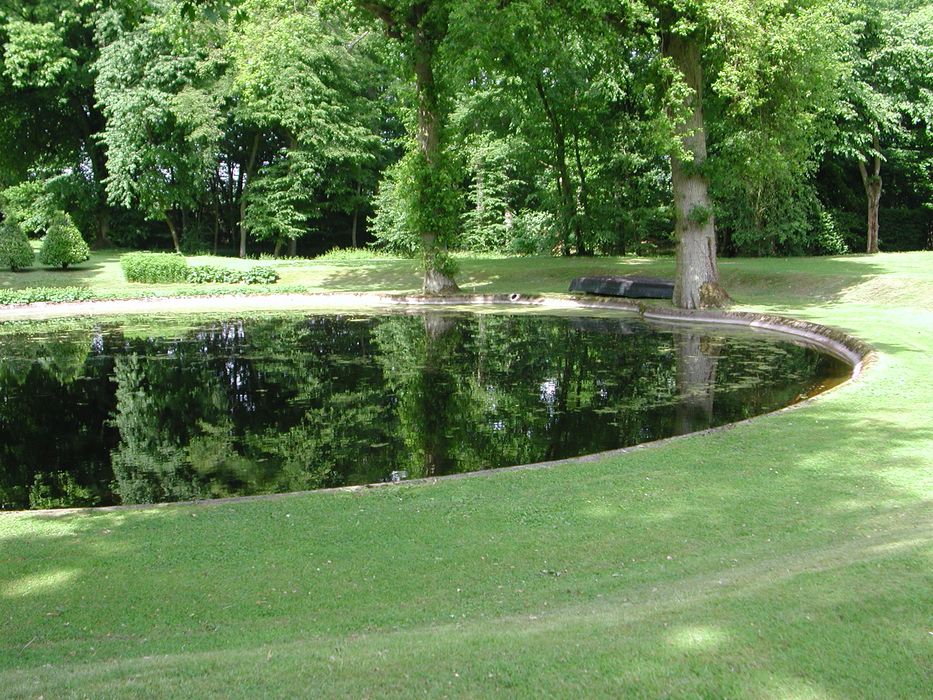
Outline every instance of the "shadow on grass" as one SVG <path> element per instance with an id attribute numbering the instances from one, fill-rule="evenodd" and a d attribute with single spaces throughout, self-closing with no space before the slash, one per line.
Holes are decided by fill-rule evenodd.
<path id="1" fill-rule="evenodd" d="M 886 272 L 886 268 L 867 255 L 835 258 L 776 258 L 719 260 L 723 284 L 738 303 L 768 305 L 777 311 L 827 305 L 841 300 L 848 291 Z M 773 305 L 773 299 L 781 299 L 781 304 Z"/>
<path id="2" fill-rule="evenodd" d="M 83 263 L 63 270 L 59 268 L 32 268 L 28 270 L 15 272 L 4 271 L 0 273 L 0 288 L 7 289 L 22 289 L 32 287 L 65 287 L 70 286 L 91 287 L 97 278 L 109 267 L 118 266 L 121 251 L 103 251 L 93 253 L 91 259 Z"/>

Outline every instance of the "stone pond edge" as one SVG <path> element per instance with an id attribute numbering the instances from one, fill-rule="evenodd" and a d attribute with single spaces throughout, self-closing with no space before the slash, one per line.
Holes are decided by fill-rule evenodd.
<path id="1" fill-rule="evenodd" d="M 152 504 L 138 504 L 80 508 L 0 511 L 0 517 L 21 516 L 62 516 L 79 513 L 95 513 L 204 505 L 218 505 L 259 500 L 274 500 L 318 494 L 352 494 L 380 488 L 397 488 L 435 484 L 443 481 L 490 476 L 507 472 L 545 469 L 567 464 L 599 461 L 646 449 L 654 449 L 679 440 L 728 431 L 739 426 L 804 407 L 857 381 L 880 357 L 869 344 L 843 331 L 812 322 L 778 315 L 741 311 L 699 310 L 690 311 L 618 299 L 557 295 L 489 294 L 459 294 L 441 297 L 406 294 L 402 295 L 363 293 L 320 293 L 251 296 L 175 297 L 14 305 L 0 308 L 0 321 L 49 319 L 76 316 L 104 316 L 120 314 L 270 311 L 396 307 L 457 306 L 520 306 L 559 310 L 589 309 L 616 311 L 637 315 L 648 321 L 678 324 L 728 325 L 793 337 L 848 362 L 853 367 L 849 379 L 821 393 L 777 410 L 725 425 L 621 448 L 568 458 L 440 476 L 408 480 L 398 483 L 387 482 L 303 491 Z"/>

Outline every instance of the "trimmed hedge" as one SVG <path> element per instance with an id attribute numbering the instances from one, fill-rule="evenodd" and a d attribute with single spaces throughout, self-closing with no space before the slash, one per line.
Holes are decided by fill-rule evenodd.
<path id="1" fill-rule="evenodd" d="M 0 267 L 15 271 L 29 267 L 33 264 L 35 255 L 25 233 L 17 222 L 8 218 L 0 224 Z"/>
<path id="2" fill-rule="evenodd" d="M 69 214 L 62 212 L 57 212 L 53 217 L 40 249 L 39 256 L 40 262 L 45 265 L 65 269 L 70 265 L 81 263 L 89 259 L 90 255 L 90 249 Z"/>
<path id="3" fill-rule="evenodd" d="M 183 282 L 187 281 L 189 268 L 186 259 L 181 255 L 174 253 L 161 253 L 139 252 L 122 255 L 120 262 L 125 276 L 128 282 L 148 283 L 153 284 Z"/>
<path id="4" fill-rule="evenodd" d="M 153 284 L 168 283 L 217 284 L 275 284 L 279 279 L 279 275 L 274 269 L 264 266 L 257 266 L 244 270 L 234 269 L 211 265 L 189 266 L 184 256 L 173 253 L 155 253 L 141 252 L 127 254 L 121 257 L 121 265 L 128 282 L 137 282 Z"/>

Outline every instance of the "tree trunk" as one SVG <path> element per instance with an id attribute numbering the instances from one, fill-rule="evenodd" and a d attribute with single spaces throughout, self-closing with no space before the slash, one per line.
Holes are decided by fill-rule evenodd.
<path id="1" fill-rule="evenodd" d="M 859 169 L 867 200 L 867 253 L 874 254 L 879 253 L 879 214 L 882 189 L 880 143 L 877 134 L 873 136 L 874 152 L 872 156 L 872 170 L 870 174 L 867 165 L 863 160 L 859 160 Z"/>
<path id="2" fill-rule="evenodd" d="M 715 224 L 707 177 L 703 171 L 707 156 L 706 137 L 702 99 L 703 78 L 700 47 L 697 39 L 666 32 L 662 40 L 662 55 L 670 58 L 690 91 L 684 105 L 689 115 L 684 123 L 678 123 L 675 131 L 683 151 L 675 150 L 671 157 L 672 182 L 676 223 L 677 253 L 675 285 L 673 301 L 675 306 L 688 309 L 724 306 L 731 300 L 720 284 L 717 262 Z M 681 158 L 684 152 L 688 159 Z"/>
<path id="3" fill-rule="evenodd" d="M 164 214 L 166 222 L 170 231 L 174 247 L 176 253 L 181 253 L 180 244 L 178 234 L 171 215 L 170 211 L 166 210 Z"/>
<path id="4" fill-rule="evenodd" d="M 577 210 L 578 214 L 575 218 L 577 242 L 577 254 L 582 256 L 588 254 L 583 236 L 583 231 L 579 213 L 582 210 L 584 216 L 586 216 L 589 208 L 588 194 L 585 170 L 583 166 L 579 145 L 578 131 L 574 127 L 574 145 L 575 161 L 579 183 L 577 198 Z"/>
<path id="5" fill-rule="evenodd" d="M 293 238 L 289 238 L 288 247 L 288 251 L 287 255 L 291 258 L 297 257 L 297 239 Z"/>
<path id="6" fill-rule="evenodd" d="M 240 208 L 239 229 L 240 233 L 239 248 L 239 258 L 246 258 L 246 245 L 247 229 L 244 225 L 244 220 L 246 212 L 246 203 L 244 195 L 244 186 L 249 183 L 253 175 L 260 139 L 260 135 L 257 131 L 254 138 L 246 166 L 245 184 L 243 180 L 243 171 L 241 170 L 238 184 Z"/>
<path id="7" fill-rule="evenodd" d="M 357 182 L 357 197 L 355 201 L 352 219 L 351 234 L 351 243 L 353 248 L 358 248 L 358 235 L 359 213 L 362 190 L 362 182 Z"/>
<path id="8" fill-rule="evenodd" d="M 582 234 L 577 215 L 576 198 L 569 175 L 569 169 L 567 163 L 567 142 L 565 130 L 551 104 L 541 78 L 536 78 L 535 85 L 554 137 L 554 163 L 557 180 L 557 185 L 561 206 L 561 216 L 563 240 L 562 245 L 564 255 L 569 253 L 570 240 L 571 232 L 575 233 L 579 254 L 582 241 Z"/>
<path id="9" fill-rule="evenodd" d="M 676 409 L 676 434 L 684 434 L 706 429 L 712 426 L 716 372 L 720 350 L 720 346 L 712 342 L 709 338 L 693 332 L 675 333 L 676 355 L 676 383 L 678 398 Z"/>
<path id="10" fill-rule="evenodd" d="M 113 246 L 109 238 L 110 222 L 110 209 L 104 201 L 98 210 L 97 231 L 96 239 L 94 245 L 95 249 L 103 249 Z"/>
<path id="11" fill-rule="evenodd" d="M 417 106 L 417 144 L 428 168 L 440 167 L 440 127 L 438 117 L 439 109 L 432 64 L 434 55 L 435 44 L 431 37 L 427 36 L 424 29 L 419 27 L 415 32 L 414 41 L 414 68 L 416 80 Z M 436 233 L 428 231 L 420 231 L 425 264 L 424 269 L 424 292 L 428 294 L 445 294 L 460 291 L 455 280 L 442 269 L 441 263 L 446 257 L 446 247 L 438 241 Z"/>
<path id="12" fill-rule="evenodd" d="M 218 254 L 220 226 L 220 215 L 218 198 L 215 197 L 214 204 L 214 213 L 213 236 L 213 253 L 215 256 Z"/>
<path id="13" fill-rule="evenodd" d="M 95 137 L 104 129 L 106 122 L 99 110 L 77 98 L 73 103 L 73 109 L 81 132 L 83 143 L 91 165 L 91 173 L 97 189 L 96 216 L 97 222 L 96 235 L 93 247 L 99 249 L 111 247 L 112 243 L 109 238 L 110 222 L 110 211 L 104 183 L 109 175 L 106 154 Z"/>

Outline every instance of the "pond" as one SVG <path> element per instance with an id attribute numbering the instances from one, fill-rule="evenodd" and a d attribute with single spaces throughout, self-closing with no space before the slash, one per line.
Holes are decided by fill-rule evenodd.
<path id="1" fill-rule="evenodd" d="M 651 325 L 629 317 L 505 313 L 501 310 L 483 313 L 436 311 L 409 313 L 244 316 L 240 318 L 186 317 L 5 324 L 0 329 L 0 508 L 12 509 L 147 503 L 294 491 L 463 472 L 577 456 L 722 425 L 792 404 L 847 378 L 851 369 L 841 360 L 774 335 L 717 328 Z"/>

